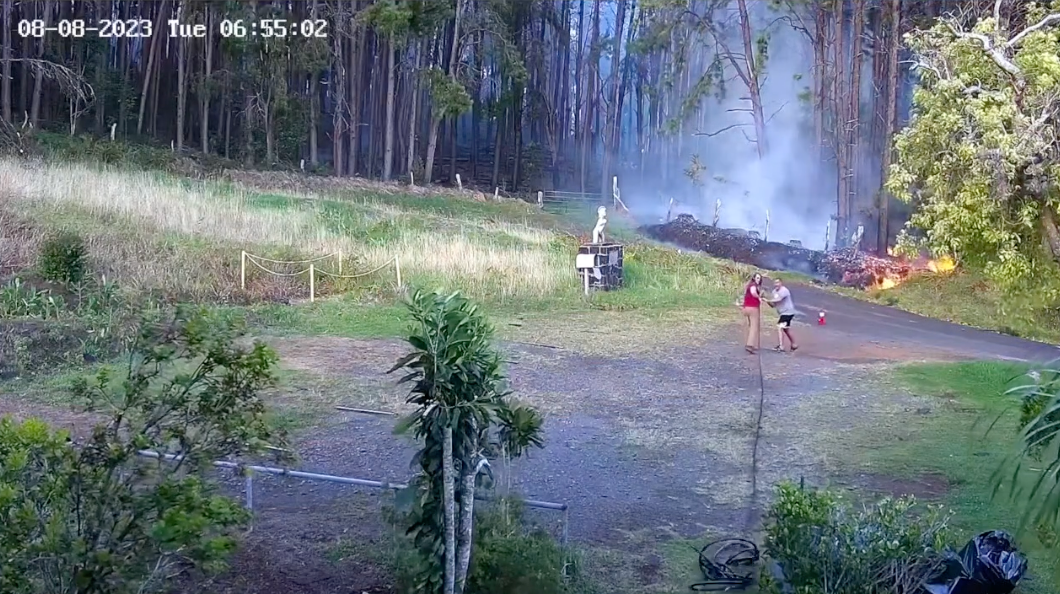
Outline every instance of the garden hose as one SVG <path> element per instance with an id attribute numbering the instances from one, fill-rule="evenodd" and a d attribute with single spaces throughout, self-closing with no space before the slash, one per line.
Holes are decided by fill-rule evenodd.
<path id="1" fill-rule="evenodd" d="M 754 583 L 753 566 L 760 558 L 759 550 L 753 542 L 744 539 L 732 538 L 710 542 L 698 550 L 699 566 L 705 581 L 691 585 L 690 589 L 697 592 L 726 591 L 737 589 L 745 589 Z M 745 572 L 737 573 L 734 568 L 747 567 Z"/>
<path id="2" fill-rule="evenodd" d="M 690 590 L 700 592 L 740 590 L 746 589 L 754 583 L 754 565 L 761 559 L 758 547 L 751 541 L 739 538 L 730 538 L 710 542 L 697 551 L 700 569 L 704 577 L 704 581 L 692 584 Z M 758 454 L 765 400 L 764 381 L 761 359 L 761 349 L 757 349 L 757 361 L 760 389 L 756 425 L 751 456 L 751 495 L 747 519 L 746 531 L 749 535 L 754 527 L 757 496 L 757 476 Z M 734 568 L 747 567 L 745 572 L 737 573 Z"/>

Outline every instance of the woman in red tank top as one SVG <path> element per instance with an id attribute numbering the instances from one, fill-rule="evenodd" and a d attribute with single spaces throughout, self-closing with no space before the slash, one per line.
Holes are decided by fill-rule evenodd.
<path id="1" fill-rule="evenodd" d="M 749 354 L 754 354 L 760 345 L 760 307 L 761 301 L 760 288 L 763 277 L 756 272 L 744 287 L 742 310 L 747 324 L 746 343 L 745 348 Z"/>

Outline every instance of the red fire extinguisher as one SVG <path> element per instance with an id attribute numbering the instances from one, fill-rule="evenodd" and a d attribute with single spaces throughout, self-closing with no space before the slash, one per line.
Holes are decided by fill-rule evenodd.
<path id="1" fill-rule="evenodd" d="M 826 325 L 825 312 L 823 311 L 819 311 L 818 325 L 822 326 Z"/>

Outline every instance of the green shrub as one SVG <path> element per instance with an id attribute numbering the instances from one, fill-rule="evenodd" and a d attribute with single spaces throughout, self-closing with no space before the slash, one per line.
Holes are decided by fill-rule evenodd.
<path id="1" fill-rule="evenodd" d="M 219 569 L 237 542 L 237 530 L 250 516 L 238 501 L 216 494 L 209 481 L 212 460 L 261 451 L 266 442 L 282 446 L 286 441 L 271 431 L 259 391 L 272 383 L 276 356 L 259 342 L 249 349 L 238 346 L 242 333 L 234 325 L 204 313 L 181 309 L 171 318 L 143 325 L 136 351 L 123 375 L 101 370 L 92 380 L 80 379 L 72 386 L 75 398 L 104 418 L 88 439 L 75 446 L 64 432 L 54 432 L 43 422 L 32 420 L 20 423 L 0 418 L 0 517 L 5 518 L 0 534 L 0 592 L 7 594 L 37 594 L 45 592 L 75 592 L 79 594 L 127 594 L 158 590 L 169 577 L 188 568 Z M 180 464 L 142 458 L 139 451 L 150 450 L 181 457 Z"/>
<path id="2" fill-rule="evenodd" d="M 69 232 L 63 232 L 45 240 L 41 248 L 39 259 L 39 272 L 44 279 L 55 282 L 75 284 L 83 281 L 85 276 L 87 252 L 83 239 L 75 233 Z"/>
<path id="3" fill-rule="evenodd" d="M 948 526 L 949 515 L 936 507 L 919 508 L 913 498 L 885 499 L 859 509 L 833 493 L 803 489 L 791 484 L 782 484 L 767 516 L 766 557 L 779 565 L 784 577 L 795 593 L 832 594 L 903 594 L 917 591 L 923 581 L 937 573 L 942 564 L 942 553 L 951 542 Z M 771 578 L 763 577 L 763 592 L 780 593 L 782 586 Z M 771 569 L 768 565 L 762 572 L 769 575 Z"/>
<path id="4" fill-rule="evenodd" d="M 485 510 L 477 520 L 475 546 L 465 594 L 561 594 L 566 591 L 563 576 L 565 553 L 555 539 L 541 531 L 528 531 L 522 521 L 521 507 L 514 501 L 508 501 L 502 508 Z"/>
<path id="5" fill-rule="evenodd" d="M 572 590 L 572 580 L 577 580 L 577 576 L 563 576 L 570 554 L 550 535 L 541 531 L 528 529 L 523 520 L 522 505 L 518 500 L 504 500 L 488 507 L 480 506 L 476 511 L 475 544 L 464 594 L 563 594 Z M 409 536 L 400 533 L 396 539 L 392 552 L 385 560 L 395 572 L 398 593 L 409 594 L 416 593 L 420 575 L 427 565 Z M 398 526 L 407 525 L 407 519 L 400 515 L 392 515 L 388 518 Z"/>

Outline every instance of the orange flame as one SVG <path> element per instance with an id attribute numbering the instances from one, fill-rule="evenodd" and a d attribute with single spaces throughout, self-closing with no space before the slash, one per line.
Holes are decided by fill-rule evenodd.
<path id="1" fill-rule="evenodd" d="M 937 260 L 928 260 L 927 267 L 931 272 L 944 274 L 952 271 L 956 268 L 956 264 L 954 260 L 948 256 L 944 256 Z"/>
<path id="2" fill-rule="evenodd" d="M 896 287 L 900 283 L 900 279 L 898 279 L 891 277 L 885 277 L 880 280 L 874 288 L 880 290 L 885 290 L 890 289 Z"/>

